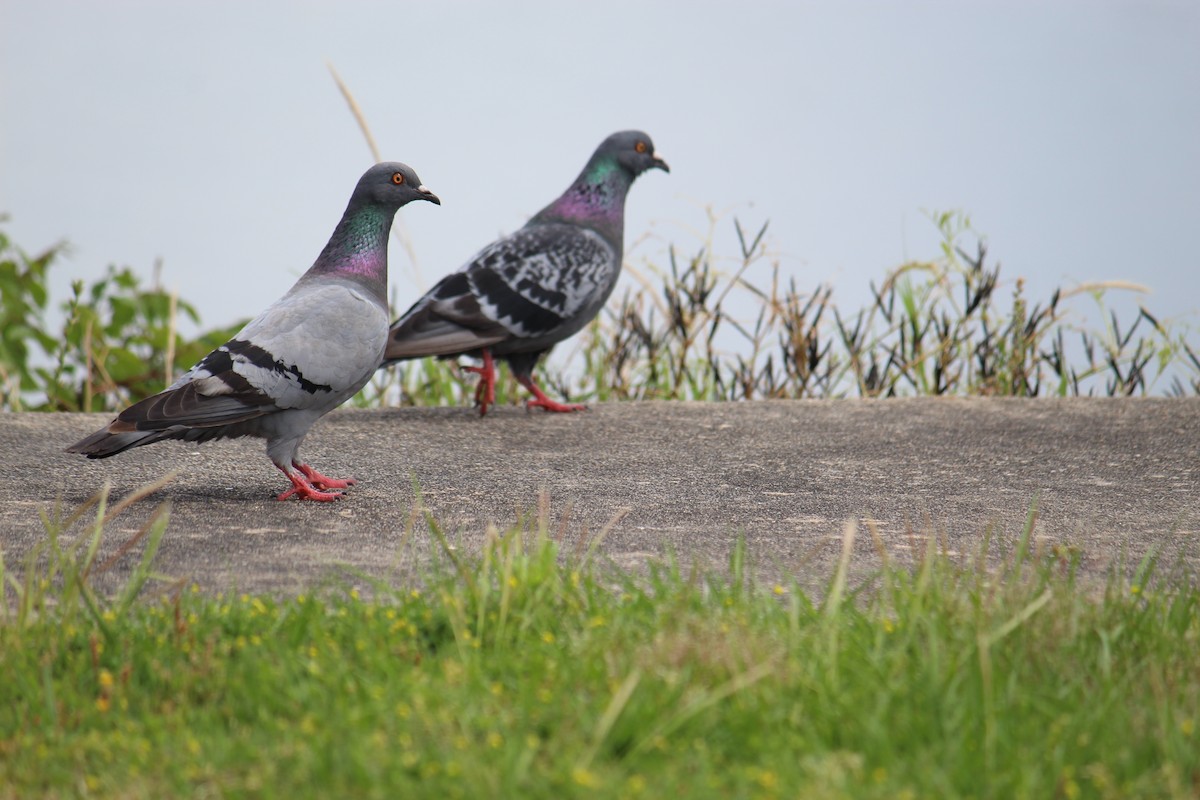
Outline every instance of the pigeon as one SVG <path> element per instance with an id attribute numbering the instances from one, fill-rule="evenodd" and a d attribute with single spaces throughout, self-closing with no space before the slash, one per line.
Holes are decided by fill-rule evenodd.
<path id="1" fill-rule="evenodd" d="M 533 380 L 532 371 L 540 357 L 557 344 L 583 329 L 602 308 L 615 286 L 622 265 L 624 205 L 629 188 L 639 175 L 652 167 L 669 172 L 668 164 L 656 154 L 651 138 L 644 132 L 633 130 L 614 133 L 601 143 L 576 179 L 559 198 L 536 214 L 524 227 L 488 246 L 457 271 L 444 278 L 391 325 L 381 368 L 408 359 L 432 356 L 451 358 L 463 355 L 482 359 L 482 366 L 464 368 L 481 376 L 474 396 L 482 416 L 495 401 L 494 356 L 506 360 L 515 377 L 534 397 L 526 405 L 560 413 L 583 410 L 584 405 L 559 403 L 546 396 Z"/>
<path id="2" fill-rule="evenodd" d="M 332 501 L 357 481 L 327 477 L 299 459 L 298 450 L 309 429 L 322 416 L 343 403 L 365 385 L 378 366 L 386 342 L 389 318 L 386 299 L 388 238 L 396 210 L 414 200 L 425 200 L 440 205 L 440 199 L 423 185 L 410 166 L 395 162 L 375 164 L 359 180 L 341 220 L 313 265 L 284 296 L 243 327 L 233 338 L 207 355 L 165 391 L 129 406 L 105 427 L 65 449 L 94 459 L 111 457 L 128 449 L 170 439 L 198 442 L 251 435 L 265 439 L 267 455 L 293 486 L 277 497 Z"/>

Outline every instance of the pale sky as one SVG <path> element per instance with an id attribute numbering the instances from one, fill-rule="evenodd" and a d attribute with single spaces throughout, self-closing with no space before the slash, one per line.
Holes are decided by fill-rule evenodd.
<path id="1" fill-rule="evenodd" d="M 0 0 L 0 208 L 8 235 L 29 252 L 67 238 L 74 250 L 57 268 L 51 288 L 58 303 L 74 277 L 95 278 L 112 262 L 147 274 L 161 258 L 164 283 L 197 306 L 207 327 L 254 315 L 286 290 L 319 253 L 372 158 L 325 65 L 331 62 L 356 94 L 386 159 L 409 162 L 445 205 L 416 204 L 400 213 L 419 257 L 419 277 L 398 245 L 392 247 L 392 282 L 402 306 L 501 233 L 511 232 L 564 189 L 607 133 L 634 126 L 650 132 L 673 173 L 647 173 L 633 188 L 626 212 L 627 259 L 662 264 L 668 241 L 687 254 L 700 247 L 706 206 L 739 216 L 748 228 L 770 219 L 770 243 L 801 288 L 830 282 L 843 309 L 867 300 L 867 283 L 907 259 L 936 257 L 938 239 L 925 211 L 962 209 L 986 237 L 1008 283 L 1023 275 L 1036 298 L 1083 280 L 1126 279 L 1154 290 L 1143 302 L 1160 316 L 1196 315 L 1200 305 L 1200 2 L 744 2 L 314 2 L 292 3 Z M 731 255 L 732 220 L 722 223 L 718 245 Z"/>

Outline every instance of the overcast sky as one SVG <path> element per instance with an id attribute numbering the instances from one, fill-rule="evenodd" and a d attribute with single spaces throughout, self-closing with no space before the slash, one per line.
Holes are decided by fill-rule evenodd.
<path id="1" fill-rule="evenodd" d="M 1167 317 L 1200 309 L 1200 2 L 777 2 L 263 3 L 0 0 L 0 212 L 11 215 L 4 230 L 28 252 L 67 238 L 73 254 L 57 267 L 52 288 L 61 301 L 72 277 L 98 277 L 110 262 L 147 273 L 162 259 L 164 283 L 197 305 L 207 327 L 255 314 L 289 287 L 319 253 L 371 155 L 326 66 L 331 62 L 358 98 L 386 159 L 412 164 L 445 205 L 418 204 L 400 213 L 419 257 L 419 276 L 400 247 L 392 247 L 392 281 L 402 305 L 498 235 L 510 232 L 565 188 L 603 137 L 634 126 L 649 131 L 673 172 L 643 175 L 629 197 L 626 235 L 631 263 L 661 262 L 667 241 L 694 251 L 710 207 L 754 225 L 770 219 L 772 246 L 802 288 L 830 282 L 844 307 L 866 299 L 867 283 L 908 258 L 936 257 L 938 239 L 925 211 L 963 209 L 987 238 L 1009 281 L 1023 275 L 1035 293 L 1085 280 L 1126 279 L 1149 285 L 1148 307 Z"/>

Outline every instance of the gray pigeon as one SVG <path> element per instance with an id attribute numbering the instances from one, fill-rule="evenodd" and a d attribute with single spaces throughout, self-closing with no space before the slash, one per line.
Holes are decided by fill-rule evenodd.
<path id="1" fill-rule="evenodd" d="M 482 415 L 494 401 L 495 370 L 493 356 L 506 360 L 517 380 L 535 396 L 527 405 L 557 412 L 581 411 L 585 406 L 560 403 L 548 398 L 533 381 L 532 371 L 539 358 L 559 342 L 579 332 L 600 311 L 615 286 L 622 265 L 624 206 L 628 189 L 639 175 L 652 167 L 669 171 L 667 163 L 656 156 L 651 138 L 641 131 L 623 131 L 609 136 L 598 147 L 579 176 L 559 198 L 539 212 L 522 229 L 489 245 L 458 271 L 444 278 L 391 326 L 382 367 L 403 360 L 431 356 L 450 358 L 464 355 L 483 359 L 483 366 L 466 368 L 481 375 L 475 396 Z"/>
<path id="2" fill-rule="evenodd" d="M 375 165 L 360 178 L 342 218 L 316 262 L 283 297 L 250 322 L 229 341 L 206 356 L 165 391 L 128 407 L 105 427 L 65 450 L 102 459 L 139 446 L 170 439 L 199 442 L 228 437 L 255 436 L 267 439 L 267 455 L 293 485 L 277 497 L 332 501 L 341 495 L 327 490 L 348 488 L 356 480 L 328 478 L 300 460 L 297 451 L 312 424 L 363 388 L 377 367 L 387 338 L 388 309 L 386 300 L 388 235 L 397 209 L 416 199 L 441 204 L 407 165 L 392 162 Z"/>

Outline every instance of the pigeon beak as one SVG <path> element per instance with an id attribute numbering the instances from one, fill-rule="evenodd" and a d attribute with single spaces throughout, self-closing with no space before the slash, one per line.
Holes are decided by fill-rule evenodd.
<path id="1" fill-rule="evenodd" d="M 653 167 L 661 169 L 665 172 L 669 173 L 670 171 L 669 165 L 662 158 L 655 156 L 652 163 Z"/>
<path id="2" fill-rule="evenodd" d="M 422 195 L 422 199 L 427 200 L 437 205 L 441 205 L 440 200 L 435 194 L 422 184 L 417 187 L 417 191 Z"/>

